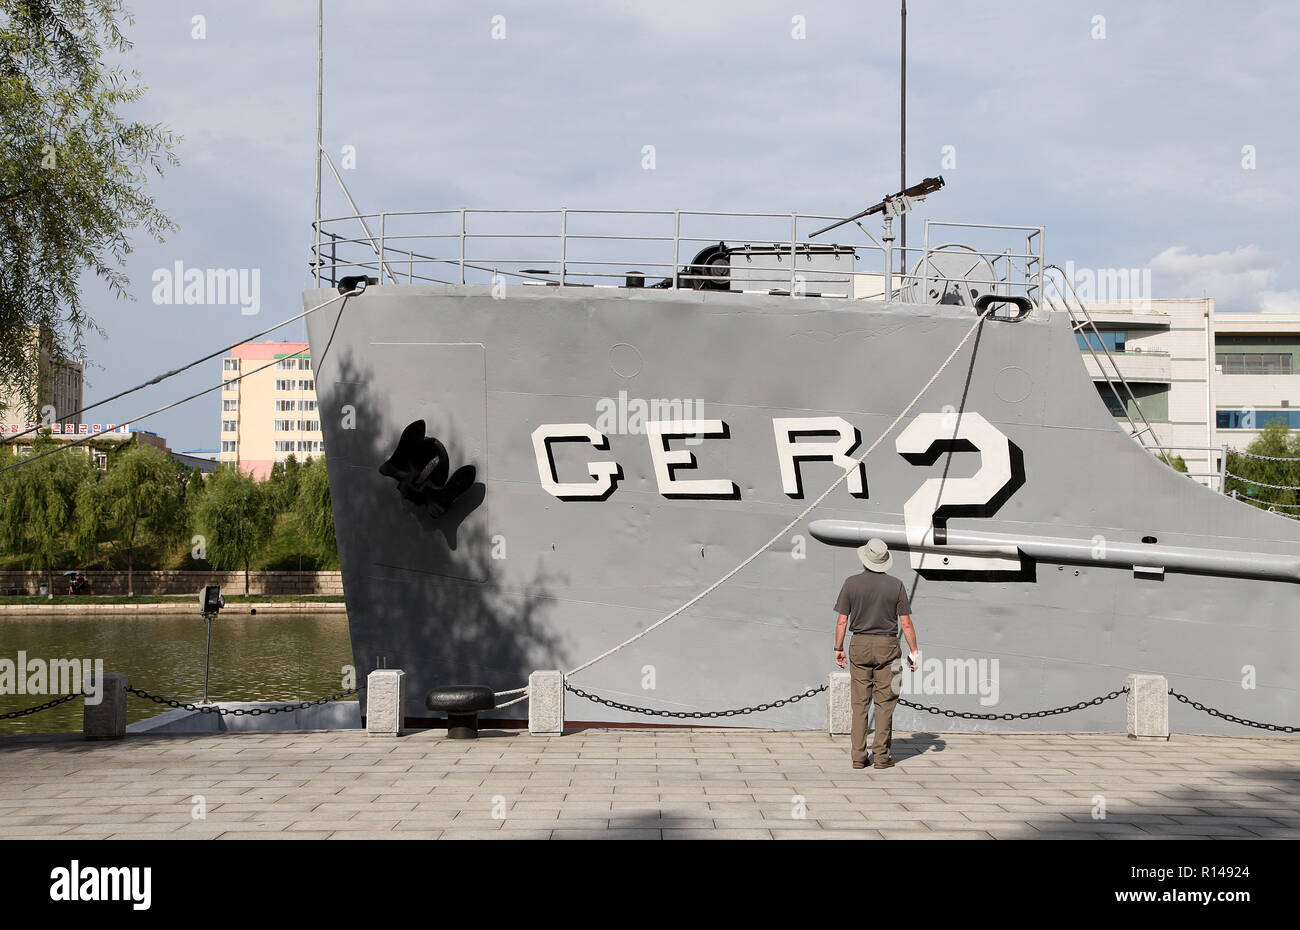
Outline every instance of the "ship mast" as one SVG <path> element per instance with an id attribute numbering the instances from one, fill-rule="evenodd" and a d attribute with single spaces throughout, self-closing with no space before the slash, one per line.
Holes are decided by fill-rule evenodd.
<path id="1" fill-rule="evenodd" d="M 316 95 L 315 189 L 314 205 L 315 213 L 314 231 L 315 245 L 314 254 L 315 264 L 315 283 L 319 288 L 320 278 L 321 254 L 320 250 L 322 206 L 323 96 L 323 0 L 318 0 L 317 46 Z"/>
<path id="2" fill-rule="evenodd" d="M 900 178 L 899 191 L 907 189 L 906 164 L 906 53 L 907 49 L 906 32 L 906 0 L 901 0 L 901 60 L 900 83 Z M 900 216 L 900 242 L 901 246 L 900 267 L 906 273 L 907 224 L 905 212 Z"/>

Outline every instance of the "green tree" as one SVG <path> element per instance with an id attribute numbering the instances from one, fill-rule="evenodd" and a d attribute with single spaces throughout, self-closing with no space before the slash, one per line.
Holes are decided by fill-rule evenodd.
<path id="1" fill-rule="evenodd" d="M 0 474 L 0 543 L 11 551 L 30 554 L 32 568 L 46 572 L 50 593 L 55 592 L 53 566 L 67 549 L 78 486 L 90 479 L 93 470 L 82 449 L 63 450 Z M 58 444 L 46 437 L 37 437 L 32 445 L 32 455 L 55 449 Z"/>
<path id="2" fill-rule="evenodd" d="M 139 228 L 160 241 L 175 227 L 145 191 L 150 169 L 161 175 L 164 164 L 177 165 L 172 134 L 161 126 L 134 121 L 120 115 L 144 96 L 139 74 L 105 62 L 131 49 L 120 27 L 132 22 L 121 0 L 0 0 L 0 183 L 0 362 L 0 384 L 11 388 L 30 411 L 37 404 L 37 382 L 50 363 L 84 355 L 84 331 L 101 331 L 82 304 L 82 285 L 89 276 L 99 279 L 117 298 L 129 298 L 128 281 L 122 267 L 132 248 L 129 234 Z"/>
<path id="3" fill-rule="evenodd" d="M 1233 451 L 1228 453 L 1226 493 L 1235 493 L 1238 498 L 1263 507 L 1276 506 L 1282 513 L 1300 514 L 1298 491 L 1300 487 L 1300 436 L 1294 433 L 1283 423 L 1275 420 L 1269 423 L 1247 447 L 1244 454 Z"/>
<path id="4" fill-rule="evenodd" d="M 272 536 L 276 514 L 265 488 L 234 466 L 221 466 L 211 475 L 196 513 L 198 529 L 205 536 L 208 559 L 217 569 L 236 570 L 242 567 L 245 574 L 245 594 L 249 594 L 249 570 L 252 557 L 266 545 Z"/>
<path id="5" fill-rule="evenodd" d="M 277 462 L 273 464 L 267 483 L 268 490 L 271 494 L 277 512 L 285 512 L 293 509 L 298 493 L 303 465 L 299 463 L 294 453 L 290 453 L 283 463 Z"/>
<path id="6" fill-rule="evenodd" d="M 309 459 L 302 467 L 298 493 L 294 506 L 301 539 L 323 565 L 336 564 L 338 559 L 337 540 L 331 500 L 326 460 L 322 458 Z"/>
<path id="7" fill-rule="evenodd" d="M 76 496 L 75 544 L 79 556 L 84 559 L 96 553 L 101 542 L 106 541 L 125 559 L 128 577 L 128 594 L 134 594 L 133 573 L 136 556 L 142 545 L 168 546 L 184 538 L 189 526 L 183 469 L 166 453 L 152 446 L 135 444 L 110 459 L 105 475 L 97 480 L 83 482 Z"/>

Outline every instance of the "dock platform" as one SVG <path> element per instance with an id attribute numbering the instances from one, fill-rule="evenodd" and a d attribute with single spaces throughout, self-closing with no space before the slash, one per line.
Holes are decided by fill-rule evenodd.
<path id="1" fill-rule="evenodd" d="M 449 740 L 441 730 L 413 730 L 396 739 L 370 738 L 361 730 L 276 733 L 144 734 L 110 742 L 86 742 L 77 734 L 0 736 L 0 838 L 331 839 L 364 838 L 520 838 L 753 839 L 1300 838 L 1300 738 L 1174 735 L 1169 742 L 1140 742 L 1119 734 L 895 733 L 895 768 L 852 770 L 847 739 L 820 732 L 741 729 L 591 729 L 538 738 L 521 731 L 485 730 L 478 740 Z"/>

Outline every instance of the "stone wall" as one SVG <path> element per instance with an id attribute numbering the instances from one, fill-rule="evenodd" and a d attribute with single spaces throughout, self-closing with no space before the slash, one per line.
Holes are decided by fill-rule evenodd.
<path id="1" fill-rule="evenodd" d="M 135 571 L 134 576 L 134 593 L 138 595 L 195 595 L 205 584 L 218 584 L 224 594 L 244 594 L 244 572 L 158 571 Z M 341 572 L 254 571 L 249 573 L 249 593 L 257 595 L 343 595 Z M 38 593 L 40 585 L 48 583 L 44 572 L 19 571 L 0 571 L 0 595 Z M 127 595 L 127 573 L 123 571 L 89 571 L 84 573 L 90 582 L 92 593 L 96 595 Z M 66 594 L 66 579 L 56 570 L 54 594 Z"/>

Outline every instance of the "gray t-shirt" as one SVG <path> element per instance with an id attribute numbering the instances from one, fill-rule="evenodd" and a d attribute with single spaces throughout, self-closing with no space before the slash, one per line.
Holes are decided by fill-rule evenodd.
<path id="1" fill-rule="evenodd" d="M 903 581 L 886 574 L 865 570 L 845 580 L 835 606 L 836 613 L 849 616 L 848 629 L 855 634 L 899 635 L 898 616 L 910 614 L 910 604 Z"/>

